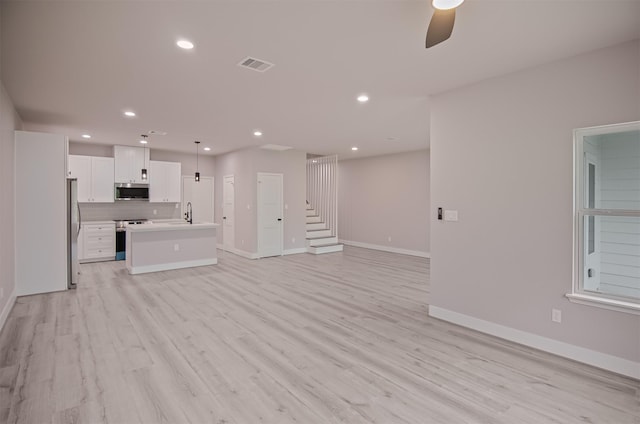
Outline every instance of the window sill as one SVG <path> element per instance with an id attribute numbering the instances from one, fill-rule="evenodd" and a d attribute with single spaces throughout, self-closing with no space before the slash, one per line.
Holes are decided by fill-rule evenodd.
<path id="1" fill-rule="evenodd" d="M 618 300 L 609 299 L 591 295 L 573 293 L 569 293 L 565 295 L 571 302 L 606 309 L 638 315 L 640 315 L 640 304 Z"/>

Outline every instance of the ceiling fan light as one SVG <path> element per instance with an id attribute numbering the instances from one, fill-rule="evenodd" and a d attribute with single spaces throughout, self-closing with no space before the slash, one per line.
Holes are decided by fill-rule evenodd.
<path id="1" fill-rule="evenodd" d="M 434 8 L 442 10 L 446 10 L 453 9 L 461 5 L 464 1 L 465 0 L 432 0 L 432 4 Z"/>

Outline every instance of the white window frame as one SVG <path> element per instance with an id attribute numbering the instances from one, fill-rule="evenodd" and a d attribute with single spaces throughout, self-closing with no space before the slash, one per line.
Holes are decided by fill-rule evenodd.
<path id="1" fill-rule="evenodd" d="M 613 310 L 640 315 L 640 300 L 625 298 L 607 294 L 588 291 L 583 288 L 584 260 L 584 223 L 585 216 L 595 215 L 600 216 L 640 217 L 640 210 L 596 209 L 589 209 L 584 206 L 585 187 L 584 150 L 584 138 L 591 136 L 635 130 L 640 130 L 640 121 L 595 127 L 574 129 L 574 158 L 573 168 L 574 179 L 573 192 L 574 196 L 573 261 L 573 279 L 572 292 L 566 295 L 571 302 Z"/>

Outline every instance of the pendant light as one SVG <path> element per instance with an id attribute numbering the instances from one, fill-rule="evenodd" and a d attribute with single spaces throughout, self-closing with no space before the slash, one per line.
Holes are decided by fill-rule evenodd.
<path id="1" fill-rule="evenodd" d="M 196 164 L 195 181 L 198 182 L 200 181 L 200 174 L 198 170 L 199 169 L 198 158 L 198 154 L 200 141 L 194 141 L 194 142 L 196 145 Z"/>
<path id="2" fill-rule="evenodd" d="M 142 168 L 141 173 L 141 177 L 142 181 L 147 181 L 148 179 L 148 174 L 146 166 L 146 160 L 144 166 L 144 168 Z M 145 145 L 144 147 L 146 151 L 146 149 L 147 139 L 148 135 L 144 134 L 143 134 L 140 136 L 144 138 L 140 141 Z M 146 158 L 146 153 L 145 156 Z"/>

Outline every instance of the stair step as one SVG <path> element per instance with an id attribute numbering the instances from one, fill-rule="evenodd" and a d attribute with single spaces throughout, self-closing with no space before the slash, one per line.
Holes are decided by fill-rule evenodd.
<path id="1" fill-rule="evenodd" d="M 313 209 L 307 209 L 306 212 L 306 216 L 314 216 L 316 215 L 316 211 Z"/>
<path id="2" fill-rule="evenodd" d="M 321 254 L 337 252 L 342 252 L 343 250 L 343 245 L 341 244 L 329 244 L 331 245 L 315 246 L 311 246 L 307 248 L 307 252 L 313 254 Z"/>
<path id="3" fill-rule="evenodd" d="M 317 230 L 326 229 L 326 224 L 323 222 L 320 222 L 316 223 L 307 223 L 306 226 L 306 230 L 308 231 L 313 230 Z"/>
<path id="4" fill-rule="evenodd" d="M 325 237 L 313 239 L 307 239 L 306 241 L 307 247 L 316 247 L 329 245 L 338 243 L 338 238 L 334 236 L 335 237 Z"/>
<path id="5" fill-rule="evenodd" d="M 307 216 L 306 219 L 306 223 L 317 223 L 322 222 L 320 217 L 315 215 L 311 216 Z"/>
<path id="6" fill-rule="evenodd" d="M 329 229 L 318 229 L 320 230 L 315 230 L 307 231 L 306 234 L 306 238 L 309 239 L 313 239 L 325 237 L 330 237 L 331 235 L 331 230 Z"/>

